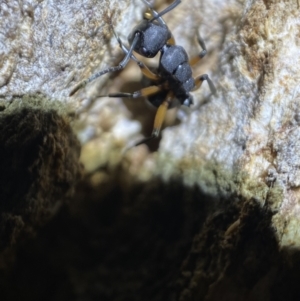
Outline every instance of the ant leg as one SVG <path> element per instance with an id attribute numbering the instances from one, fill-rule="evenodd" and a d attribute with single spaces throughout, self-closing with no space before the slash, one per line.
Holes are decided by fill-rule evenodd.
<path id="1" fill-rule="evenodd" d="M 143 0 L 144 3 L 149 7 L 152 12 L 152 15 L 154 15 L 154 17 L 157 17 L 160 24 L 167 27 L 167 24 L 166 23 L 161 16 L 157 16 L 160 15 L 155 11 L 153 7 L 147 0 Z M 151 19 L 147 17 L 145 17 L 148 19 Z"/>
<path id="2" fill-rule="evenodd" d="M 137 64 L 141 70 L 141 71 L 146 78 L 156 81 L 161 80 L 161 77 L 158 75 L 152 72 L 144 63 L 140 61 L 132 54 L 131 57 Z M 126 46 L 122 46 L 127 50 L 125 51 L 129 51 L 124 47 Z"/>
<path id="3" fill-rule="evenodd" d="M 132 93 L 124 93 L 122 92 L 112 93 L 105 95 L 100 95 L 97 97 L 116 97 L 129 98 L 133 98 L 144 97 L 156 94 L 163 90 L 162 86 L 150 86 L 137 91 L 136 91 Z"/>
<path id="4" fill-rule="evenodd" d="M 166 98 L 159 107 L 155 116 L 154 124 L 151 136 L 145 138 L 140 141 L 132 146 L 134 147 L 140 145 L 153 139 L 158 137 L 165 118 L 166 112 L 170 106 L 173 96 L 174 96 L 172 91 L 170 91 L 167 96 Z"/>
<path id="5" fill-rule="evenodd" d="M 85 86 L 90 82 L 99 77 L 107 73 L 121 70 L 127 65 L 129 61 L 133 51 L 140 37 L 140 33 L 138 31 L 135 35 L 134 39 L 130 48 L 127 52 L 126 55 L 119 65 L 114 67 L 110 67 L 99 72 L 93 75 L 87 79 L 83 81 L 74 87 L 71 91 L 69 95 L 70 96 L 71 96 L 77 92 L 77 91 Z"/>
<path id="6" fill-rule="evenodd" d="M 202 49 L 202 51 L 195 57 L 191 59 L 190 58 L 189 64 L 192 66 L 199 62 L 207 53 L 207 51 L 204 40 L 202 38 L 200 35 L 200 34 L 197 30 L 197 39 L 199 44 Z"/>
<path id="7" fill-rule="evenodd" d="M 163 15 L 167 13 L 173 9 L 181 3 L 181 0 L 174 0 L 172 4 L 169 5 L 169 6 L 159 13 L 154 16 L 156 17 L 154 17 L 149 21 L 152 22 L 157 19 L 161 18 Z"/>
<path id="8" fill-rule="evenodd" d="M 216 94 L 216 89 L 213 83 L 207 74 L 203 74 L 203 75 L 198 76 L 200 77 L 195 78 L 195 86 L 193 90 L 191 91 L 194 91 L 201 87 L 202 83 L 206 80 L 208 84 L 212 94 Z"/>

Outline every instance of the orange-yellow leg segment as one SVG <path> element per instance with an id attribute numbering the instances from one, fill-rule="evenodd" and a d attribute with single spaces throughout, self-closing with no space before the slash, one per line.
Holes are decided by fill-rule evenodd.
<path id="1" fill-rule="evenodd" d="M 152 80 L 156 81 L 161 80 L 161 77 L 158 75 L 154 73 L 142 62 L 136 59 L 135 56 L 132 55 L 132 59 L 134 59 L 140 68 L 142 73 L 143 73 L 144 76 Z"/>
<path id="2" fill-rule="evenodd" d="M 161 130 L 161 128 L 165 119 L 166 113 L 171 103 L 174 96 L 172 91 L 170 91 L 167 96 L 165 100 L 163 102 L 159 107 L 156 114 L 154 122 L 154 125 L 151 136 L 145 138 L 140 141 L 133 146 L 137 146 L 146 142 L 154 138 L 158 137 Z"/>
<path id="3" fill-rule="evenodd" d="M 167 111 L 170 105 L 171 101 L 170 97 L 168 97 L 159 107 L 155 116 L 154 123 L 153 131 L 152 132 L 152 136 L 157 137 L 159 134 L 165 118 L 166 114 Z"/>
<path id="4" fill-rule="evenodd" d="M 194 57 L 189 60 L 189 65 L 192 66 L 196 65 L 204 56 L 203 54 L 201 57 L 201 52 L 200 54 Z"/>

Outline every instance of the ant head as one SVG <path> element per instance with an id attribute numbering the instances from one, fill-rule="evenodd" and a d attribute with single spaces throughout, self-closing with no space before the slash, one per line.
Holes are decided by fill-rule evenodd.
<path id="1" fill-rule="evenodd" d="M 139 39 L 134 49 L 138 53 L 143 56 L 149 58 L 153 58 L 162 48 L 170 38 L 171 34 L 167 26 L 160 24 L 156 22 L 152 22 L 148 20 L 144 20 L 134 28 L 131 34 L 129 35 L 128 40 L 131 45 L 137 33 L 139 33 Z"/>

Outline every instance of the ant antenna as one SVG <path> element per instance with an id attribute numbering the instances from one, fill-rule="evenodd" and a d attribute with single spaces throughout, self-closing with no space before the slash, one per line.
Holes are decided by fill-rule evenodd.
<path id="1" fill-rule="evenodd" d="M 165 9 L 159 13 L 153 18 L 149 21 L 152 22 L 157 19 L 159 18 L 173 9 L 181 3 L 181 0 L 175 0 L 172 4 Z"/>
<path id="2" fill-rule="evenodd" d="M 128 63 L 131 57 L 134 56 L 132 52 L 136 46 L 140 37 L 140 33 L 137 32 L 134 37 L 133 41 L 128 51 L 126 50 L 127 51 L 125 56 L 119 65 L 114 67 L 110 67 L 92 75 L 92 76 L 85 80 L 80 83 L 73 88 L 70 93 L 69 96 L 71 96 L 77 92 L 77 91 L 85 86 L 90 82 L 103 75 L 107 73 L 109 73 L 122 70 Z M 120 41 L 113 28 L 113 32 L 115 36 L 116 35 L 118 41 L 120 44 Z M 112 24 L 110 24 L 112 28 Z"/>

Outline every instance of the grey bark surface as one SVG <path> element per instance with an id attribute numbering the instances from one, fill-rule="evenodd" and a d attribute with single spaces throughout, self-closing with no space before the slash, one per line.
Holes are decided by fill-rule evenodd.
<path id="1" fill-rule="evenodd" d="M 299 229 L 300 138 L 299 125 L 300 30 L 299 5 L 298 1 L 234 1 L 184 1 L 164 17 L 178 44 L 184 46 L 191 57 L 200 51 L 194 33 L 199 30 L 207 45 L 208 54 L 194 70 L 194 76 L 208 72 L 219 92 L 211 97 L 206 83 L 194 93 L 195 105 L 189 110 L 171 111 L 158 144 L 142 145 L 124 152 L 125 148 L 141 137 L 150 133 L 155 112 L 140 99 L 126 100 L 97 97 L 110 92 L 139 90 L 143 85 L 139 68 L 132 62 L 123 72 L 97 79 L 71 97 L 67 95 L 77 83 L 104 68 L 118 64 L 123 55 L 110 29 L 110 21 L 125 44 L 130 30 L 141 20 L 145 6 L 142 1 L 75 1 L 68 3 L 53 0 L 32 2 L 4 1 L 0 7 L 0 45 L 1 49 L 0 82 L 1 110 L 4 117 L 10 102 L 18 95 L 42 93 L 49 102 L 67 103 L 66 112 L 75 111 L 77 118 L 73 128 L 82 145 L 80 161 L 85 166 L 85 174 L 70 202 L 41 230 L 33 242 L 19 247 L 15 267 L 6 268 L 2 281 L 7 297 L 14 288 L 11 276 L 13 270 L 24 287 L 29 287 L 25 270 L 39 262 L 42 252 L 47 259 L 42 266 L 53 276 L 59 271 L 50 300 L 63 300 L 64 296 L 78 300 L 100 298 L 108 300 L 297 300 L 300 296 L 298 291 L 300 234 Z M 32 276 L 31 280 L 38 285 L 35 295 L 38 301 L 46 294 L 49 279 Z M 33 301 L 33 294 L 24 288 L 20 294 Z M 163 0 L 155 3 L 160 11 L 167 5 Z M 33 275 L 40 275 L 39 268 L 33 268 Z M 73 174 L 78 172 L 77 164 Z"/>

